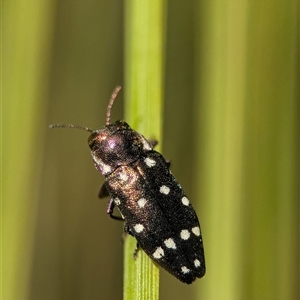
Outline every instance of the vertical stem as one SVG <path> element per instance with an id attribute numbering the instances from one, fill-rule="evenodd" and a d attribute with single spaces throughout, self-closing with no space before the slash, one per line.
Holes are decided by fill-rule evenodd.
<path id="1" fill-rule="evenodd" d="M 165 19 L 165 2 L 160 0 L 149 0 L 143 1 L 132 0 L 126 1 L 125 12 L 125 116 L 126 121 L 136 130 L 144 135 L 145 137 L 159 140 L 161 147 L 162 129 L 162 113 L 163 79 L 164 47 Z M 135 261 L 132 256 L 136 243 L 133 238 L 127 237 L 125 244 L 124 262 L 125 266 L 124 279 L 124 299 L 158 299 L 159 271 L 148 256 L 143 251 L 139 251 L 138 256 Z"/>

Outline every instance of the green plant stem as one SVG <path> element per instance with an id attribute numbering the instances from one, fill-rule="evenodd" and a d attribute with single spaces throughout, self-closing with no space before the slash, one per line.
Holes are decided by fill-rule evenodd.
<path id="1" fill-rule="evenodd" d="M 133 0 L 126 1 L 125 12 L 125 118 L 134 129 L 141 133 L 147 138 L 156 139 L 161 141 L 162 133 L 162 110 L 164 46 L 163 42 L 165 29 L 164 20 L 165 2 L 160 0 L 152 0 L 144 1 Z M 137 299 L 141 300 L 146 299 L 158 299 L 159 273 L 158 269 L 147 255 L 143 251 L 139 251 L 136 260 L 132 257 L 136 244 L 135 240 L 128 236 L 125 242 L 124 265 L 124 300 Z"/>

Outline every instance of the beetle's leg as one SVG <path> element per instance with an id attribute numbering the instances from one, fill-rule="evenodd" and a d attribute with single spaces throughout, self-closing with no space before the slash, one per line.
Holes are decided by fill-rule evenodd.
<path id="1" fill-rule="evenodd" d="M 127 234 L 131 235 L 132 237 L 133 235 L 127 223 L 125 223 L 124 228 L 124 236 L 125 238 Z"/>
<path id="2" fill-rule="evenodd" d="M 108 204 L 107 211 L 106 211 L 112 219 L 119 220 L 120 220 L 124 221 L 125 220 L 121 217 L 113 215 L 113 212 L 115 205 L 113 198 L 111 198 Z"/>
<path id="3" fill-rule="evenodd" d="M 169 160 L 165 160 L 166 165 L 167 163 L 167 165 L 169 169 L 171 165 L 171 161 Z"/>
<path id="4" fill-rule="evenodd" d="M 151 140 L 148 140 L 150 144 L 151 144 L 153 148 L 158 144 L 158 141 L 156 140 L 149 139 Z M 167 163 L 168 168 L 170 168 L 171 164 L 170 160 L 165 160 L 166 165 Z"/>
<path id="5" fill-rule="evenodd" d="M 139 251 L 140 250 L 140 246 L 139 245 L 137 241 L 135 249 L 133 253 L 133 258 L 136 259 Z"/>
<path id="6" fill-rule="evenodd" d="M 103 183 L 98 194 L 98 197 L 101 198 L 99 199 L 104 198 L 109 196 L 109 193 L 106 187 L 105 183 Z"/>
<path id="7" fill-rule="evenodd" d="M 147 141 L 152 145 L 153 149 L 158 143 L 158 141 L 157 140 L 153 140 L 151 139 Z"/>
<path id="8" fill-rule="evenodd" d="M 128 234 L 132 236 L 133 236 L 133 235 L 128 225 L 126 224 L 125 223 L 123 235 L 122 237 L 123 241 L 124 241 L 127 235 Z M 133 253 L 133 258 L 136 259 L 137 257 L 138 252 L 140 248 L 139 244 L 138 243 L 137 241 L 135 249 Z"/>

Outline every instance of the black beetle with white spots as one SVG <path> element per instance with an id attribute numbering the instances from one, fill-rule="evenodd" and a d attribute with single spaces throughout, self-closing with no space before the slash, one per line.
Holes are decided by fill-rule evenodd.
<path id="1" fill-rule="evenodd" d="M 58 124 L 50 125 L 51 128 L 57 127 L 80 128 L 91 132 L 88 142 L 95 167 L 106 179 L 100 191 L 99 198 L 110 196 L 107 212 L 113 219 L 121 219 L 125 221 L 124 231 L 136 238 L 138 244 L 153 261 L 184 283 L 190 284 L 196 279 L 205 276 L 205 263 L 202 236 L 197 216 L 189 200 L 169 169 L 170 164 L 164 159 L 162 155 L 153 149 L 156 142 L 150 142 L 134 130 L 124 121 L 118 121 L 110 124 L 110 114 L 113 103 L 120 89 L 118 86 L 112 95 L 107 108 L 106 126 L 101 129 L 95 131 L 88 128 L 71 124 Z M 114 216 L 113 211 L 116 205 L 122 217 Z"/>

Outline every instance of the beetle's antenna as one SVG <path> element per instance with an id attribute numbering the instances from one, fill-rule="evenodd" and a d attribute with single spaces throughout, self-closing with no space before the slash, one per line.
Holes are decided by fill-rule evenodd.
<path id="1" fill-rule="evenodd" d="M 116 98 L 121 88 L 121 86 L 117 86 L 113 92 L 109 101 L 108 107 L 107 108 L 106 121 L 106 125 L 109 125 L 110 123 L 110 121 L 111 109 Z"/>
<path id="2" fill-rule="evenodd" d="M 109 101 L 109 103 L 107 107 L 106 120 L 106 125 L 108 125 L 110 124 L 110 120 L 111 110 L 114 102 L 121 88 L 121 86 L 117 86 L 113 92 Z M 92 132 L 94 131 L 90 128 L 83 126 L 76 125 L 72 124 L 51 124 L 50 123 L 49 128 L 71 128 L 82 129 L 86 131 Z"/>
<path id="3" fill-rule="evenodd" d="M 87 127 L 83 126 L 76 125 L 72 124 L 51 124 L 50 123 L 49 128 L 53 129 L 51 128 L 72 128 L 81 129 L 91 132 L 93 132 L 93 130 Z"/>

